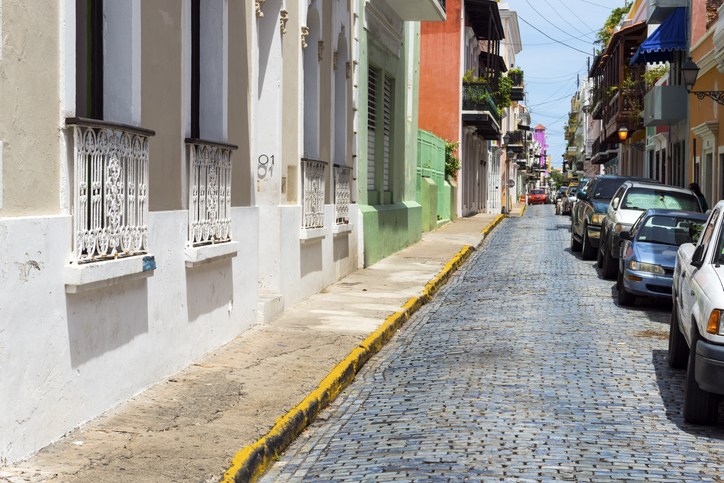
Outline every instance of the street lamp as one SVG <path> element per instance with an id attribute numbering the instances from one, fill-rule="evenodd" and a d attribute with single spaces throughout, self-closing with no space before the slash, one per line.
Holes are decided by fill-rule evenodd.
<path id="1" fill-rule="evenodd" d="M 618 134 L 619 138 L 621 141 L 625 141 L 627 139 L 629 131 L 628 130 L 625 126 L 623 126 L 619 129 Z"/>
<path id="2" fill-rule="evenodd" d="M 689 94 L 695 94 L 698 99 L 703 101 L 704 97 L 709 97 L 719 104 L 724 105 L 724 91 L 692 91 L 694 85 L 695 85 L 698 75 L 700 69 L 689 55 L 688 59 L 681 68 L 685 86 Z"/>

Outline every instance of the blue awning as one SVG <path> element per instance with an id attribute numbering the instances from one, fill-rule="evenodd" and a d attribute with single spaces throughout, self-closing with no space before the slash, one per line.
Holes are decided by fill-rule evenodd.
<path id="1" fill-rule="evenodd" d="M 648 63 L 656 63 L 672 61 L 673 57 L 673 51 L 678 50 L 684 51 L 688 50 L 687 39 L 687 10 L 684 6 L 675 9 L 665 21 L 661 23 L 657 30 L 642 43 L 629 64 L 634 65 Z"/>

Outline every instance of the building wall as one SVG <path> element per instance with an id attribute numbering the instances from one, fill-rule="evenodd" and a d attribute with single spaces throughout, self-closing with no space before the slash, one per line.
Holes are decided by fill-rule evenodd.
<path id="1" fill-rule="evenodd" d="M 719 200 L 724 198 L 724 131 L 718 122 L 718 114 L 723 107 L 708 97 L 700 101 L 693 94 L 690 98 L 689 115 L 689 157 L 688 174 L 690 181 L 698 183 L 711 208 Z M 713 35 L 717 24 L 713 24 L 705 34 L 699 37 L 691 51 L 692 58 L 700 69 L 693 91 L 717 91 L 724 90 L 724 75 L 719 71 L 715 56 Z M 703 8 L 698 10 L 696 1 L 692 11 L 692 21 L 695 26 L 705 21 L 705 12 Z"/>
<path id="2" fill-rule="evenodd" d="M 359 0 L 360 15 L 359 122 L 357 180 L 366 180 L 368 155 L 367 146 L 368 98 L 368 80 L 370 64 L 394 76 L 393 117 L 391 132 L 390 175 L 390 193 L 379 193 L 378 199 L 371 199 L 366 182 L 358 183 L 358 197 L 364 228 L 364 265 L 368 266 L 420 240 L 422 231 L 422 208 L 416 200 L 418 111 L 417 104 L 419 73 L 418 66 L 420 42 L 419 38 L 420 24 L 406 21 L 400 31 L 394 33 L 381 28 L 374 18 L 369 18 L 365 0 Z M 373 7 L 391 18 L 394 23 L 402 22 L 391 11 L 384 0 L 378 0 Z M 401 38 L 396 37 L 401 32 Z"/>
<path id="3" fill-rule="evenodd" d="M 59 60 L 58 53 L 61 41 L 57 22 L 63 3 L 29 2 L 5 2 L 2 6 L 2 56 L 0 60 L 0 112 L 4 113 L 0 118 L 0 216 L 59 215 L 62 211 L 59 190 L 61 167 L 58 161 L 58 155 L 62 148 L 61 135 L 57 128 L 62 121 L 59 117 L 58 93 L 60 89 Z"/>
<path id="4" fill-rule="evenodd" d="M 460 136 L 462 93 L 461 55 L 462 43 L 462 0 L 449 0 L 446 4 L 446 22 L 421 22 L 420 73 L 419 102 L 419 128 L 432 133 L 446 140 L 459 142 Z M 444 89 L 439 87 L 445 85 Z"/>

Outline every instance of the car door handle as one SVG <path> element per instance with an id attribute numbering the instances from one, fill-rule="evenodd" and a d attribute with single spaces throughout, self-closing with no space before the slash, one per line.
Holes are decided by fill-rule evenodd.
<path id="1" fill-rule="evenodd" d="M 695 292 L 693 291 L 691 291 L 690 295 L 693 296 L 695 296 Z"/>

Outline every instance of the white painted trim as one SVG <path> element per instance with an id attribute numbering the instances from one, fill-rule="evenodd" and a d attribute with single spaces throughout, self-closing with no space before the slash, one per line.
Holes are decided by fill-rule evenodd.
<path id="1" fill-rule="evenodd" d="M 200 265 L 225 259 L 235 257 L 241 248 L 241 242 L 232 241 L 231 242 L 221 243 L 210 245 L 195 247 L 186 247 L 184 250 L 184 259 L 186 268 L 192 268 Z"/>
<path id="2" fill-rule="evenodd" d="M 228 76 L 229 70 L 228 66 L 229 48 L 229 5 L 228 0 L 223 0 L 223 17 L 222 22 L 223 26 L 222 39 L 222 132 L 223 140 L 228 142 Z"/>
<path id="3" fill-rule="evenodd" d="M 328 227 L 321 227 L 323 228 L 318 228 L 300 229 L 300 240 L 303 244 L 305 242 L 316 241 L 321 241 L 321 239 L 326 237 L 328 233 Z"/>
<path id="4" fill-rule="evenodd" d="M 349 223 L 345 224 L 335 224 L 332 228 L 333 236 L 338 236 L 343 234 L 352 232 L 354 228 L 354 224 L 352 223 Z"/>
<path id="5" fill-rule="evenodd" d="M 2 36 L 2 0 L 0 0 L 0 62 L 2 59 L 2 40 L 1 42 Z M 63 7 L 61 4 L 61 15 Z"/>
<path id="6" fill-rule="evenodd" d="M 141 55 L 142 45 L 141 3 L 141 0 L 132 0 L 132 8 L 131 12 L 132 18 L 132 31 L 131 35 L 132 55 L 131 77 L 132 83 L 132 88 L 131 92 L 132 96 L 131 102 L 132 106 L 132 117 L 134 125 L 141 126 L 141 98 L 142 92 L 141 85 L 142 81 L 141 76 L 142 54 Z"/>
<path id="7" fill-rule="evenodd" d="M 62 0 L 59 5 L 59 110 L 58 127 L 60 131 L 59 141 L 59 204 L 61 212 L 65 214 L 71 214 L 72 194 L 72 175 L 69 161 L 72 154 L 72 135 L 68 130 L 63 131 L 66 117 L 76 116 L 76 21 L 75 0 Z"/>
<path id="8" fill-rule="evenodd" d="M 3 203 L 3 187 L 2 166 L 3 144 L 1 140 L 0 143 L 0 209 L 2 209 Z"/>
<path id="9" fill-rule="evenodd" d="M 65 266 L 64 273 L 64 281 L 66 293 L 80 293 L 129 281 L 148 277 L 153 275 L 155 269 L 144 270 L 144 258 L 154 256 L 147 254 L 139 256 L 82 264 L 70 264 Z"/>

